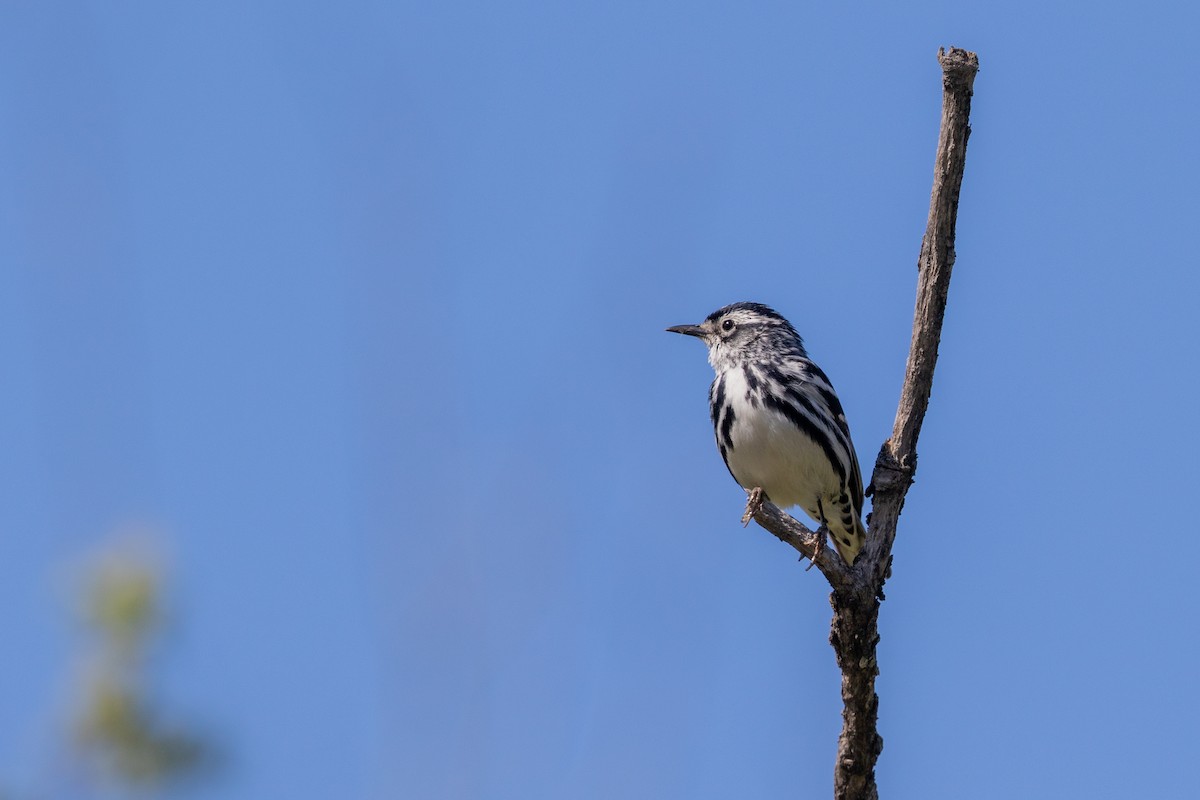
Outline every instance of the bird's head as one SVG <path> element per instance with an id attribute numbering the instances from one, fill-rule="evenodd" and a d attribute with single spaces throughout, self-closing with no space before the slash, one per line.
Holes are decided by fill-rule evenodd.
<path id="1" fill-rule="evenodd" d="M 698 325 L 681 325 L 670 327 L 666 331 L 697 337 L 708 346 L 710 364 L 718 373 L 743 364 L 768 358 L 792 355 L 806 356 L 801 337 L 787 320 L 769 307 L 758 303 L 738 302 L 724 307 L 714 312 Z"/>

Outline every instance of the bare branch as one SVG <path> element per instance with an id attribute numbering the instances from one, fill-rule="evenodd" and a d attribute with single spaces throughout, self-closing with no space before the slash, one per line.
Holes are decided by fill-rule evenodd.
<path id="1" fill-rule="evenodd" d="M 939 50 L 938 57 L 943 69 L 944 97 L 929 215 L 918 263 L 919 280 L 912 338 L 903 387 L 892 436 L 888 443 L 890 454 L 901 467 L 915 469 L 915 448 L 930 396 L 951 272 L 955 259 L 954 246 L 959 195 L 964 171 L 973 82 L 979 66 L 976 54 L 952 47 L 949 52 Z"/>
<path id="2" fill-rule="evenodd" d="M 865 559 L 880 592 L 890 569 L 892 548 L 903 499 L 916 471 L 916 445 L 930 397 L 951 273 L 955 258 L 954 246 L 959 195 L 964 172 L 973 82 L 978 69 L 977 54 L 950 47 L 949 52 L 939 49 L 938 58 L 943 70 L 943 103 L 928 221 L 918 261 L 918 283 L 911 345 L 892 435 L 881 449 L 872 475 L 873 507 Z"/>
<path id="3" fill-rule="evenodd" d="M 916 446 L 931 390 L 954 255 L 955 223 L 964 168 L 971 97 L 978 64 L 976 54 L 953 48 L 937 53 L 943 72 L 943 105 L 928 223 L 918 262 L 918 285 L 912 340 L 892 437 L 882 447 L 872 475 L 873 502 L 867 544 L 855 570 L 856 583 L 853 590 L 835 588 L 831 600 L 834 610 L 830 638 L 842 673 L 843 725 L 835 768 L 835 800 L 878 800 L 874 769 L 883 744 L 877 730 L 878 699 L 873 685 L 877 673 L 878 613 L 885 583 L 891 572 L 893 546 L 900 510 L 916 469 Z"/>
<path id="4" fill-rule="evenodd" d="M 970 107 L 978 60 L 974 53 L 955 48 L 937 52 L 943 71 L 943 104 L 928 222 L 918 261 L 918 285 L 911 346 L 892 436 L 882 446 L 873 471 L 869 492 L 873 497 L 867 542 L 854 566 L 847 566 L 815 533 L 768 501 L 749 508 L 758 524 L 814 562 L 831 584 L 833 615 L 830 638 L 842 674 L 843 724 L 835 767 L 834 800 L 879 800 L 874 770 L 884 742 L 877 732 L 878 698 L 875 691 L 878 612 L 886 580 L 890 577 L 893 545 L 904 498 L 915 474 L 917 442 L 929 400 L 953 262 L 957 208 L 964 169 Z"/>

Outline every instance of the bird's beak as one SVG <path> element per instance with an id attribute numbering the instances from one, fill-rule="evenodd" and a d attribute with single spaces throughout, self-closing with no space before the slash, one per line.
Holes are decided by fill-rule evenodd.
<path id="1" fill-rule="evenodd" d="M 704 338 L 706 333 L 703 327 L 698 325 L 679 325 L 667 328 L 666 331 L 700 338 Z"/>

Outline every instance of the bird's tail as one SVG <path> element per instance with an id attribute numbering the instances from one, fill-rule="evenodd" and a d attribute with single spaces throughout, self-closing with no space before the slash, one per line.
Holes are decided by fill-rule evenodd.
<path id="1" fill-rule="evenodd" d="M 860 517 L 855 516 L 849 526 L 843 525 L 841 520 L 829 520 L 827 524 L 836 549 L 847 564 L 852 565 L 865 543 L 865 529 Z"/>

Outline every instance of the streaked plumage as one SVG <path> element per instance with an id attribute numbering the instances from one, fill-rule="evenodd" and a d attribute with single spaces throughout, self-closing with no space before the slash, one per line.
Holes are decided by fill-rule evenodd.
<path id="1" fill-rule="evenodd" d="M 699 325 L 676 326 L 667 330 L 703 339 L 716 375 L 709 392 L 710 410 L 718 448 L 733 478 L 748 491 L 759 486 L 770 500 L 781 507 L 798 506 L 827 527 L 842 558 L 852 564 L 866 539 L 862 522 L 863 488 L 860 469 L 843 409 L 826 375 L 809 359 L 800 336 L 787 320 L 765 305 L 744 302 L 732 304 L 712 313 Z"/>

